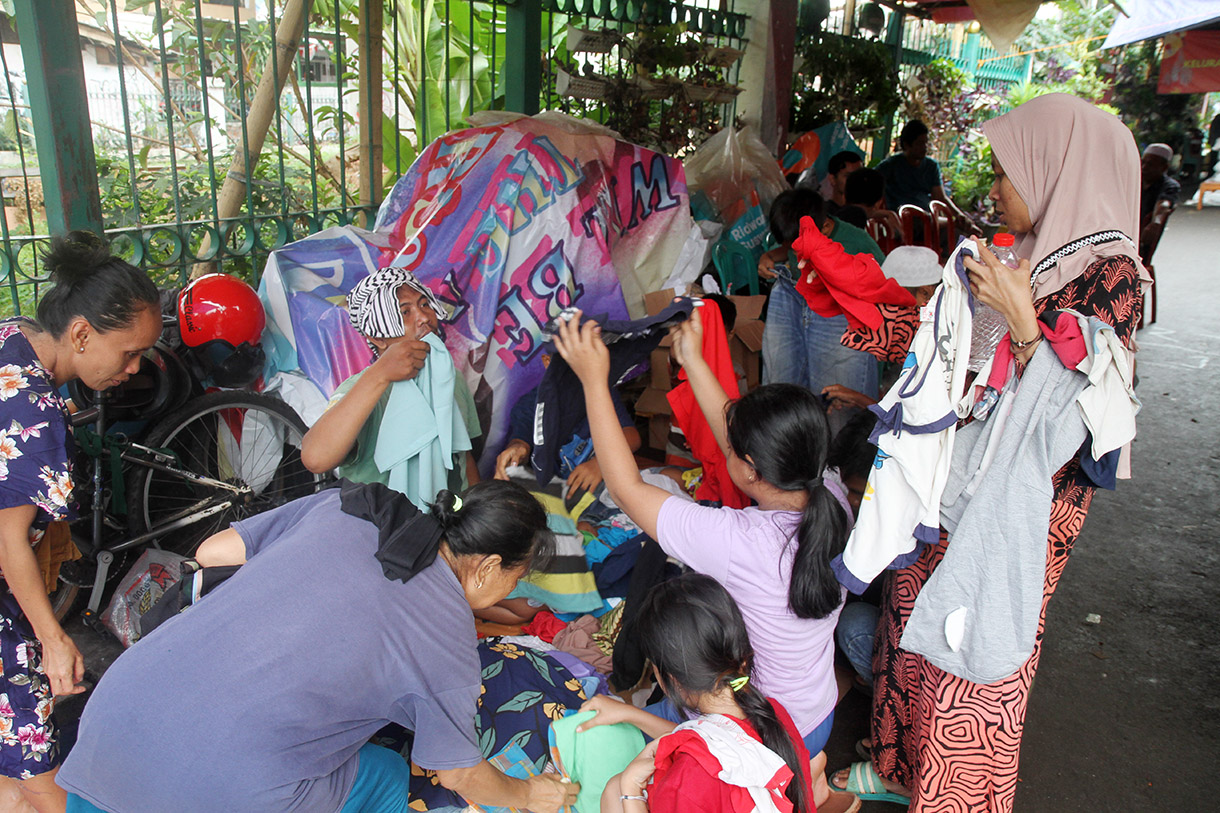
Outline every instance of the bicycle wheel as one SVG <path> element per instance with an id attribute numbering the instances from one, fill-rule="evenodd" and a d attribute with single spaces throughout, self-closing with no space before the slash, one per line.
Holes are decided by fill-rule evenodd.
<path id="1" fill-rule="evenodd" d="M 234 522 L 315 492 L 331 478 L 310 472 L 301 461 L 300 446 L 307 427 L 291 407 L 272 397 L 244 391 L 229 391 L 203 395 L 159 422 L 142 441 L 141 445 L 171 453 L 178 462 L 164 470 L 133 464 L 126 483 L 130 526 L 133 536 L 163 528 L 152 544 L 190 557 L 203 540 Z M 206 478 L 212 482 L 194 481 L 173 468 Z"/>

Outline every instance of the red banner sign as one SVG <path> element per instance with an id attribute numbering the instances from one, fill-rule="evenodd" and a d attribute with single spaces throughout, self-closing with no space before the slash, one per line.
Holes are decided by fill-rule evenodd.
<path id="1" fill-rule="evenodd" d="M 1185 93 L 1200 93 L 1220 90 L 1220 31 L 1208 30 L 1204 31 L 1190 31 L 1179 34 L 1165 35 L 1158 92 L 1162 94 Z"/>

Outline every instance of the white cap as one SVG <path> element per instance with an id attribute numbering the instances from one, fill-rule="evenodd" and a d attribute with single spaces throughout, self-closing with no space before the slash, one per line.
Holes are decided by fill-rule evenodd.
<path id="1" fill-rule="evenodd" d="M 1174 154 L 1172 149 L 1168 144 L 1162 143 L 1151 143 L 1144 149 L 1143 154 L 1145 157 L 1150 155 L 1160 157 L 1168 163 L 1172 160 Z"/>
<path id="2" fill-rule="evenodd" d="M 882 265 L 883 273 L 903 287 L 912 288 L 928 285 L 934 285 L 942 281 L 943 269 L 936 252 L 929 248 L 920 246 L 899 246 L 889 253 Z"/>

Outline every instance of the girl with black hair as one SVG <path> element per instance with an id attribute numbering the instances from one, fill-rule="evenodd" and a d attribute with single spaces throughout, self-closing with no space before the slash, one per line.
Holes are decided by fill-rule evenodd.
<path id="1" fill-rule="evenodd" d="M 767 699 L 755 684 L 753 651 L 742 615 L 733 599 L 718 582 L 706 575 L 690 573 L 655 587 L 644 600 L 636 633 L 667 699 L 695 718 L 680 725 L 603 695 L 586 702 L 581 708 L 598 712 L 579 729 L 625 721 L 658 738 L 603 791 L 601 810 L 606 811 L 727 811 L 753 807 L 745 802 L 766 798 L 775 806 L 757 809 L 813 813 L 809 754 L 790 716 L 779 702 Z"/>
<path id="2" fill-rule="evenodd" d="M 484 759 L 474 723 L 482 683 L 473 612 L 503 599 L 532 564 L 554 548 L 543 508 L 525 488 L 513 483 L 488 481 L 471 488 L 463 499 L 443 489 L 427 513 L 382 484 L 343 483 L 239 522 L 202 543 L 196 557 L 203 566 L 240 565 L 235 574 L 181 614 L 172 617 L 120 656 L 101 680 L 82 715 L 78 739 L 58 779 L 71 794 L 69 813 L 250 810 L 408 813 L 409 767 L 400 754 L 368 741 L 390 721 L 414 732 L 410 758 L 471 803 L 551 812 L 574 802 L 580 788 L 551 774 L 524 781 L 506 776 Z"/>
<path id="3" fill-rule="evenodd" d="M 685 370 L 699 406 L 724 454 L 731 481 L 757 504 L 741 510 L 697 505 L 644 482 L 625 443 L 605 429 L 614 426 L 607 385 L 608 353 L 594 322 L 577 327 L 579 315 L 561 326 L 555 345 L 583 383 L 596 452 L 615 503 L 671 556 L 720 582 L 739 605 L 757 655 L 757 688 L 785 704 L 810 753 L 820 754 L 829 735 L 837 696 L 833 667 L 835 623 L 845 595 L 829 564 L 843 549 L 849 522 L 845 495 L 835 496 L 823 481 L 829 441 L 825 415 L 815 395 L 795 385 L 766 385 L 731 404 L 702 355 L 702 329 L 698 309 L 674 332 L 673 353 Z M 829 791 L 819 769 L 814 794 L 823 801 Z"/>
<path id="4" fill-rule="evenodd" d="M 54 783 L 61 757 L 51 712 L 56 698 L 83 692 L 84 662 L 78 648 L 56 620 L 48 596 L 48 585 L 32 546 L 41 543 L 51 522 L 75 518 L 72 465 L 76 455 L 66 406 L 57 389 L 74 378 L 99 391 L 119 384 L 138 370 L 142 353 L 153 345 L 162 331 L 158 290 L 143 272 L 111 254 L 105 243 L 91 233 L 78 232 L 54 240 L 44 260 L 54 284 L 40 299 L 34 320 L 18 317 L 0 322 L 0 652 L 3 674 L 0 680 L 0 776 L 18 780 L 23 795 L 38 811 L 63 811 L 66 794 Z"/>

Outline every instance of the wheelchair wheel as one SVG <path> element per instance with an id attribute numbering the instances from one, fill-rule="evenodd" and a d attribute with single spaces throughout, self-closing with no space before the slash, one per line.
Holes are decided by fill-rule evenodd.
<path id="1" fill-rule="evenodd" d="M 190 557 L 203 540 L 234 522 L 318 491 L 331 477 L 310 472 L 301 461 L 300 448 L 306 427 L 295 411 L 281 400 L 246 391 L 226 391 L 203 395 L 160 421 L 142 441 L 141 445 L 170 453 L 176 462 L 164 469 L 131 464 L 126 483 L 130 530 L 134 535 L 165 528 L 151 544 Z M 224 483 L 229 487 L 193 481 L 173 468 Z"/>

